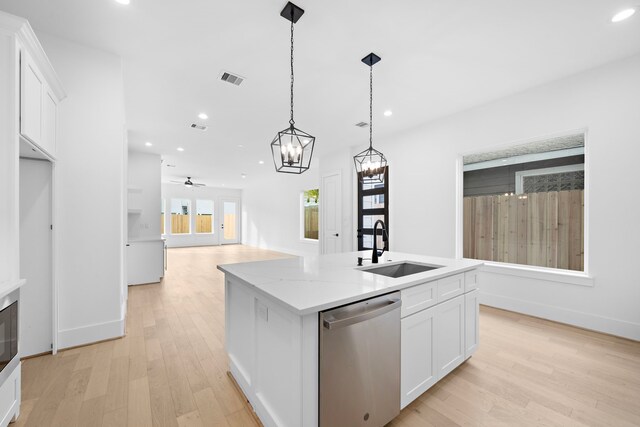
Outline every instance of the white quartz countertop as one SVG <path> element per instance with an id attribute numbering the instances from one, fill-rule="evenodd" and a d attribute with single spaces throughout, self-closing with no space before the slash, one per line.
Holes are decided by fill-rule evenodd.
<path id="1" fill-rule="evenodd" d="M 365 260 L 362 267 L 357 267 L 357 257 L 371 257 L 371 251 L 345 253 L 232 264 L 218 265 L 218 269 L 242 280 L 252 286 L 258 291 L 280 302 L 299 315 L 309 314 L 402 289 L 450 275 L 480 267 L 484 263 L 475 260 L 442 258 L 394 252 L 386 252 L 380 257 L 378 265 Z M 443 267 L 399 278 L 393 278 L 362 271 L 372 267 L 376 267 L 403 261 L 410 261 Z"/>

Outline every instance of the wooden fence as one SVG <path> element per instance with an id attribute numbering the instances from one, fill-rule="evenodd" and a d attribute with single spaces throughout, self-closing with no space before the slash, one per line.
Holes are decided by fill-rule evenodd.
<path id="1" fill-rule="evenodd" d="M 316 205 L 314 206 L 308 206 L 304 207 L 304 219 L 305 223 L 304 232 L 304 237 L 307 239 L 313 239 L 317 240 L 319 235 L 318 224 L 318 206 Z"/>
<path id="2" fill-rule="evenodd" d="M 188 234 L 190 231 L 190 215 L 175 214 L 171 214 L 171 234 Z M 212 233 L 213 215 L 196 215 L 196 233 Z M 164 215 L 162 215 L 162 219 L 164 222 Z"/>
<path id="3" fill-rule="evenodd" d="M 190 233 L 190 215 L 175 214 L 171 214 L 171 226 L 170 230 L 171 234 L 186 234 Z"/>
<path id="4" fill-rule="evenodd" d="M 212 233 L 213 215 L 199 214 L 201 215 L 196 215 L 196 233 Z"/>
<path id="5" fill-rule="evenodd" d="M 521 195 L 464 197 L 463 256 L 467 258 L 584 271 L 584 190 L 572 190 L 568 191 L 522 194 Z"/>

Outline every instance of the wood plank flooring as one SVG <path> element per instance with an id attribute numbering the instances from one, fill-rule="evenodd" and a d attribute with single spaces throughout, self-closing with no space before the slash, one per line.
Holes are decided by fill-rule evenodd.
<path id="1" fill-rule="evenodd" d="M 167 275 L 162 283 L 129 288 L 127 337 L 23 361 L 23 376 L 21 416 L 14 426 L 215 426 L 228 427 L 257 425 L 227 374 L 227 360 L 224 350 L 224 296 L 223 275 L 215 269 L 217 264 L 285 257 L 286 255 L 239 245 L 230 246 L 170 249 Z M 479 350 L 472 358 L 406 408 L 389 426 L 403 427 L 483 425 L 492 426 L 575 425 L 598 426 L 640 426 L 640 343 L 625 340 L 500 310 L 481 307 L 480 319 L 481 341 Z"/>

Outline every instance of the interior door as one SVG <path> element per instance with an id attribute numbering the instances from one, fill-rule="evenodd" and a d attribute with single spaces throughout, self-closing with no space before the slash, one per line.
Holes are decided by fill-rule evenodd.
<path id="1" fill-rule="evenodd" d="M 327 254 L 342 252 L 342 208 L 341 204 L 342 198 L 342 189 L 341 174 L 338 172 L 323 176 L 321 186 L 319 203 L 322 211 L 320 227 L 322 238 L 322 253 Z"/>
<path id="2" fill-rule="evenodd" d="M 27 159 L 20 159 L 19 167 L 20 173 L 19 205 L 20 211 L 20 266 L 21 276 L 27 280 L 20 292 L 20 352 L 23 357 L 52 351 L 52 283 L 52 233 L 51 229 L 52 219 L 52 167 L 50 161 Z"/>
<path id="3" fill-rule="evenodd" d="M 240 201 L 237 199 L 227 198 L 229 199 L 221 199 L 218 205 L 222 212 L 219 216 L 220 220 L 220 244 L 230 244 L 239 243 L 240 227 L 239 205 Z"/>

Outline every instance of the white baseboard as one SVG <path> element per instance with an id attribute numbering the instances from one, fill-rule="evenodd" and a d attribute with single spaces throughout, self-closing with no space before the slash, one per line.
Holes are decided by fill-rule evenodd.
<path id="1" fill-rule="evenodd" d="M 486 293 L 481 291 L 479 300 L 480 304 L 525 314 L 604 333 L 634 340 L 640 341 L 640 324 L 625 321 L 567 309 L 493 294 Z"/>
<path id="2" fill-rule="evenodd" d="M 59 351 L 63 349 L 92 343 L 105 340 L 124 336 L 125 319 L 121 319 L 108 322 L 59 331 L 58 336 L 58 345 Z"/>

